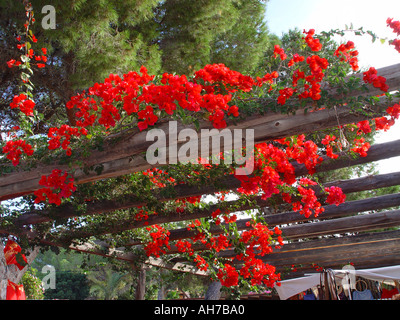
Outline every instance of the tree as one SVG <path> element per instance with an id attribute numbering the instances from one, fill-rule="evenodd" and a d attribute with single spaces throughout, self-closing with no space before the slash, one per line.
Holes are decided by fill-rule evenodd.
<path id="1" fill-rule="evenodd" d="M 161 32 L 160 47 L 163 53 L 162 71 L 189 74 L 209 63 L 223 63 L 233 69 L 244 73 L 251 72 L 259 62 L 265 46 L 268 40 L 267 31 L 263 22 L 265 7 L 261 1 L 211 1 L 207 0 L 193 2 L 182 0 L 166 1 L 159 7 Z"/>
<path id="2" fill-rule="evenodd" d="M 268 32 L 264 19 L 266 7 L 261 1 L 242 1 L 235 4 L 239 12 L 236 22 L 229 30 L 217 35 L 212 43 L 210 56 L 210 63 L 223 63 L 229 68 L 240 72 L 244 74 L 251 74 L 255 72 L 262 61 L 266 48 L 270 45 L 272 37 Z"/>
<path id="3" fill-rule="evenodd" d="M 42 0 L 33 0 L 32 5 L 36 12 L 37 23 L 32 26 L 41 46 L 47 48 L 48 67 L 40 73 L 35 73 L 32 80 L 35 84 L 35 94 L 41 98 L 37 101 L 37 108 L 43 115 L 43 119 L 31 129 L 36 133 L 42 133 L 51 125 L 62 123 L 67 119 L 71 125 L 75 125 L 74 112 L 65 108 L 65 104 L 73 94 L 103 80 L 111 73 L 123 74 L 145 65 L 150 73 L 175 72 L 183 73 L 192 72 L 211 61 L 226 62 L 247 72 L 258 62 L 267 38 L 261 17 L 264 11 L 263 1 L 253 1 L 249 3 L 235 0 L 229 1 L 163 1 L 151 0 L 141 1 L 133 0 L 121 2 L 113 0 L 98 2 L 93 0 L 77 1 L 66 4 L 54 3 L 57 24 L 55 29 L 42 29 L 40 23 L 42 17 L 41 8 L 48 3 Z M 4 35 L 0 64 L 2 69 L 1 88 L 7 95 L 1 98 L 1 111 L 2 123 L 9 125 L 1 130 L 5 132 L 18 122 L 15 110 L 9 110 L 10 99 L 17 91 L 14 71 L 6 67 L 6 62 L 17 54 L 15 35 L 24 23 L 23 5 L 21 1 L 2 0 L 0 4 L 1 12 L 0 32 Z M 246 57 L 238 55 L 244 47 L 250 48 Z M 224 57 L 227 51 L 221 46 L 229 46 L 230 56 Z M 243 58 L 246 58 L 246 64 L 242 63 Z M 246 22 L 246 29 L 241 28 Z"/>
<path id="4" fill-rule="evenodd" d="M 111 267 L 103 267 L 96 271 L 92 271 L 89 275 L 88 278 L 91 283 L 90 287 L 90 291 L 91 295 L 94 295 L 97 299 L 112 300 L 116 299 L 120 295 L 124 293 L 130 289 L 131 285 L 129 277 L 129 274 L 121 274 L 113 271 Z"/>
<path id="5" fill-rule="evenodd" d="M 45 299 L 59 299 L 78 300 L 82 300 L 86 299 L 89 295 L 89 285 L 87 277 L 85 274 L 76 272 L 65 272 L 61 271 L 56 273 L 56 288 L 54 289 L 49 288 L 45 292 Z"/>

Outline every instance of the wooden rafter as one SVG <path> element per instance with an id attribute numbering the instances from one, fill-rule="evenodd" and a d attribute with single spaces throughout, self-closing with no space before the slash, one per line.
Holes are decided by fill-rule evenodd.
<path id="1" fill-rule="evenodd" d="M 389 158 L 390 157 L 400 156 L 400 140 L 371 146 L 367 156 L 355 158 L 348 153 L 343 152 L 338 159 L 333 160 L 324 158 L 326 160 L 316 167 L 316 173 L 331 171 L 332 170 Z M 219 182 L 218 188 L 211 185 L 200 187 L 196 186 L 180 185 L 173 188 L 172 192 L 160 193 L 154 192 L 158 201 L 166 201 L 171 199 L 202 195 L 216 192 L 221 190 L 224 186 L 228 191 L 240 187 L 240 181 L 233 176 L 227 176 Z M 366 190 L 373 188 L 386 187 L 400 184 L 400 173 L 366 177 L 354 180 L 327 183 L 326 186 L 335 185 L 339 183 L 346 193 Z M 92 201 L 86 204 L 86 212 L 82 215 L 92 215 L 130 208 L 145 205 L 145 201 L 135 194 L 131 195 L 127 194 L 118 199 L 97 201 Z M 18 217 L 13 224 L 20 226 L 41 223 L 50 221 L 54 219 L 62 219 L 74 217 L 78 214 L 74 209 L 72 204 L 66 204 L 52 210 L 27 213 Z M 195 215 L 186 217 L 184 215 L 170 214 L 170 221 L 176 221 L 189 220 L 195 218 Z M 300 176 L 306 174 L 307 170 L 304 165 L 294 164 L 296 176 Z M 169 222 L 167 217 L 161 216 L 150 218 L 158 220 L 152 223 L 162 223 Z M 268 202 L 256 199 L 258 205 L 268 206 Z M 145 225 L 143 223 L 137 222 L 138 227 Z M 243 207 L 242 210 L 252 209 Z"/>

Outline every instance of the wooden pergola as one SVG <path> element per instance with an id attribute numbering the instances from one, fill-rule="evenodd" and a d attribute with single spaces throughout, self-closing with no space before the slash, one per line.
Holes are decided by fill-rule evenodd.
<path id="1" fill-rule="evenodd" d="M 320 216 L 307 218 L 296 212 L 286 212 L 270 213 L 268 201 L 255 196 L 254 203 L 239 206 L 234 200 L 227 204 L 241 211 L 266 207 L 264 217 L 269 226 L 280 226 L 286 244 L 272 253 L 263 257 L 264 261 L 269 263 L 284 273 L 296 264 L 298 271 L 286 276 L 294 277 L 313 270 L 312 264 L 333 268 L 338 268 L 350 262 L 357 268 L 367 268 L 400 264 L 400 209 L 400 194 L 396 193 L 328 206 Z M 345 106 L 306 113 L 299 111 L 293 115 L 284 115 L 276 113 L 252 116 L 236 124 L 228 123 L 228 129 L 254 129 L 255 142 L 259 143 L 303 133 L 308 133 L 382 116 L 387 107 L 398 102 L 398 98 L 390 100 L 385 96 L 381 96 L 369 105 L 364 105 L 363 109 L 369 112 L 355 112 Z M 78 185 L 144 170 L 150 167 L 143 154 L 150 144 L 145 138 L 146 132 L 137 132 L 114 143 L 114 139 L 104 143 L 104 151 L 95 151 L 83 160 L 85 167 L 74 167 L 74 177 Z M 120 248 L 114 248 L 103 241 L 80 243 L 74 241 L 92 236 L 117 233 L 146 226 L 144 221 L 122 221 L 118 225 L 108 226 L 94 234 L 88 233 L 85 228 L 60 235 L 58 239 L 40 239 L 41 244 L 59 246 L 68 238 L 71 242 L 70 249 L 110 257 L 132 263 L 137 257 L 126 248 L 144 245 L 133 240 Z M 71 170 L 68 166 L 55 164 L 41 165 L 31 171 L 16 171 L 2 176 L 0 180 L 0 201 L 7 200 L 31 193 L 41 187 L 37 184 L 41 176 L 51 173 L 52 169 Z M 347 152 L 342 152 L 337 160 L 327 159 L 315 168 L 317 172 L 325 172 L 400 156 L 400 140 L 387 143 L 372 145 L 366 157 L 355 158 Z M 35 211 L 20 216 L 15 219 L 12 233 L 17 236 L 27 236 L 32 239 L 36 238 L 35 226 L 57 219 L 71 218 L 77 215 L 72 206 L 67 204 L 51 210 Z M 345 194 L 400 185 L 400 172 L 396 172 L 341 181 L 330 181 L 324 186 L 340 186 Z M 233 176 L 227 176 L 223 181 L 219 181 L 218 188 L 212 184 L 202 187 L 178 185 L 167 193 L 153 190 L 157 200 L 161 202 L 185 197 L 211 194 L 223 190 L 234 190 L 240 186 L 240 181 Z M 116 199 L 104 201 L 92 201 L 87 204 L 84 215 L 96 215 L 146 205 L 141 198 L 133 194 Z M 182 259 L 173 258 L 177 250 L 173 246 L 166 256 L 161 259 L 149 258 L 146 264 L 202 275 L 206 274 Z M 146 221 L 148 225 L 191 220 L 209 216 L 216 209 L 212 206 L 206 209 L 199 209 L 189 213 L 168 213 L 151 217 Z M 400 64 L 378 70 L 378 74 L 386 78 L 391 91 L 397 91 L 400 87 Z M 193 236 L 196 231 L 184 229 L 170 230 L 170 240 L 186 239 Z M 378 89 L 370 87 L 369 91 L 345 93 L 348 99 L 381 94 Z M 295 163 L 296 177 L 307 174 L 305 166 Z M 246 218 L 237 222 L 239 230 L 246 230 Z M 330 93 L 338 99 L 344 95 L 330 88 Z M 220 254 L 226 257 L 234 256 L 234 251 L 228 250 Z M 211 232 L 218 234 L 222 230 L 216 226 Z M 200 128 L 209 128 L 210 124 L 202 123 Z M 10 234 L 10 230 L 0 230 L 4 234 Z M 198 245 L 197 250 L 205 249 Z"/>

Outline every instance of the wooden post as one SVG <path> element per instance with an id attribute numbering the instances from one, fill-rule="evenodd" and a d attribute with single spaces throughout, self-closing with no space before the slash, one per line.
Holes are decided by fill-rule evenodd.
<path id="1" fill-rule="evenodd" d="M 4 253 L 4 247 L 0 240 L 0 300 L 6 300 L 7 280 L 7 267 L 5 258 Z"/>
<path id="2" fill-rule="evenodd" d="M 144 300 L 145 293 L 146 277 L 146 268 L 144 264 L 141 264 L 139 269 L 138 272 L 138 277 L 136 291 L 135 296 L 135 300 Z"/>
<path id="3" fill-rule="evenodd" d="M 207 290 L 205 296 L 205 300 L 219 300 L 221 296 L 221 292 L 220 290 L 222 286 L 221 282 L 217 281 L 212 281 Z"/>

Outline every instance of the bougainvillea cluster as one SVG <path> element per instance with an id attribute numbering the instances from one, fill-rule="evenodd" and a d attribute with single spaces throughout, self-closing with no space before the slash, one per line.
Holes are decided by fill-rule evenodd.
<path id="1" fill-rule="evenodd" d="M 393 18 L 388 18 L 387 21 L 386 20 L 388 26 L 394 30 L 392 31 L 398 35 L 396 36 L 400 36 L 400 21 L 393 21 Z M 394 39 L 390 41 L 390 44 L 394 46 L 396 50 L 400 53 L 400 39 Z"/>
<path id="2" fill-rule="evenodd" d="M 157 225 L 153 225 L 153 226 L 145 228 L 150 232 L 151 241 L 148 242 L 144 248 L 145 251 L 148 256 L 153 256 L 158 257 L 162 254 L 166 254 L 166 249 L 170 249 L 169 240 L 169 238 L 170 232 L 166 230 L 161 226 Z"/>
<path id="3" fill-rule="evenodd" d="M 35 203 L 46 202 L 46 198 L 49 203 L 60 205 L 63 198 L 69 198 L 76 189 L 73 177 L 70 176 L 68 172 L 64 172 L 55 168 L 50 175 L 44 176 L 40 179 L 39 184 L 45 187 L 34 191 L 34 195 L 36 196 Z"/>
<path id="4" fill-rule="evenodd" d="M 63 125 L 59 128 L 53 127 L 49 129 L 48 134 L 49 141 L 48 142 L 48 149 L 53 150 L 59 148 L 60 146 L 65 150 L 67 155 L 70 156 L 72 152 L 70 146 L 69 148 L 71 138 L 74 136 L 78 138 L 82 135 L 87 135 L 87 129 L 83 128 L 70 127 L 69 125 Z"/>
<path id="5" fill-rule="evenodd" d="M 374 67 L 370 67 L 369 70 L 363 73 L 363 78 L 364 82 L 372 84 L 375 87 L 380 89 L 386 93 L 389 88 L 387 84 L 386 85 L 386 80 L 384 77 L 380 76 L 378 76 L 377 71 Z"/>
<path id="6" fill-rule="evenodd" d="M 35 105 L 35 102 L 27 97 L 28 96 L 22 93 L 21 94 L 14 96 L 12 103 L 10 103 L 10 107 L 13 109 L 15 108 L 19 108 L 21 112 L 28 116 L 32 116 Z"/>
<path id="7" fill-rule="evenodd" d="M 345 44 L 341 44 L 336 50 L 334 54 L 335 56 L 339 57 L 341 61 L 344 61 L 349 63 L 354 71 L 357 71 L 359 68 L 357 55 L 358 57 L 358 52 L 355 48 L 354 42 L 350 41 L 349 41 Z"/>
<path id="8" fill-rule="evenodd" d="M 24 140 L 20 139 L 16 140 L 11 140 L 7 141 L 5 146 L 3 147 L 2 152 L 7 155 L 6 156 L 12 163 L 15 166 L 19 165 L 21 154 L 24 153 L 28 156 L 32 156 L 34 151 L 31 145 Z"/>

